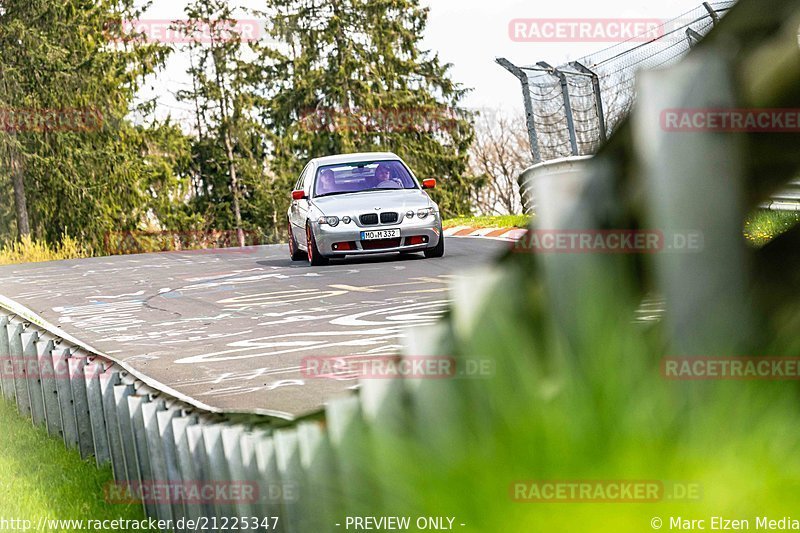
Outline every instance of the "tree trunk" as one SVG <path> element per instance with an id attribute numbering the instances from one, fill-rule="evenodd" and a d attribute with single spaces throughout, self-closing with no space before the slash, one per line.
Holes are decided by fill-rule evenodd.
<path id="1" fill-rule="evenodd" d="M 228 128 L 226 126 L 224 136 L 226 154 L 228 161 L 230 182 L 233 198 L 233 208 L 237 235 L 240 247 L 245 247 L 245 238 L 242 226 L 242 221 L 239 200 L 239 188 L 233 154 L 233 149 Z"/>
<path id="2" fill-rule="evenodd" d="M 7 152 L 13 187 L 18 234 L 20 238 L 30 235 L 30 228 L 28 214 L 24 181 L 24 175 L 21 162 L 19 161 L 18 156 L 13 147 L 7 146 Z"/>
<path id="3" fill-rule="evenodd" d="M 230 186 L 233 198 L 233 211 L 235 222 L 235 226 L 240 247 L 245 247 L 245 238 L 242 226 L 239 197 L 239 189 L 233 151 L 233 147 L 230 134 L 230 117 L 228 111 L 228 96 L 226 88 L 221 76 L 221 60 L 216 52 L 212 52 L 212 57 L 214 64 L 215 75 L 220 91 L 220 107 L 222 118 L 222 122 L 223 134 L 229 171 Z M 211 46 L 215 47 L 214 34 L 212 30 L 211 35 Z"/>

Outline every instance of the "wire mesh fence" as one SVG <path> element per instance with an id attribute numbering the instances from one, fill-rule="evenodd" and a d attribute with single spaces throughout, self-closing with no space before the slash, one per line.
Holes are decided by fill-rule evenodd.
<path id="1" fill-rule="evenodd" d="M 528 133 L 533 157 L 536 163 L 572 156 L 593 154 L 599 146 L 617 127 L 629 112 L 635 101 L 634 82 L 638 71 L 665 67 L 675 63 L 714 27 L 735 2 L 723 1 L 704 4 L 661 23 L 656 27 L 577 60 L 556 66 L 540 61 L 530 66 L 518 66 L 503 58 L 498 58 L 497 62 L 521 81 Z"/>

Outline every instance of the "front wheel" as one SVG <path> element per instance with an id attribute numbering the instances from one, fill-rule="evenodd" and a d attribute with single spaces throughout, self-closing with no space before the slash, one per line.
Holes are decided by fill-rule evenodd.
<path id="1" fill-rule="evenodd" d="M 310 224 L 306 224 L 307 252 L 308 260 L 312 266 L 320 266 L 328 264 L 329 260 L 320 254 Z"/>
<path id="2" fill-rule="evenodd" d="M 290 256 L 292 261 L 301 261 L 307 259 L 307 255 L 303 251 L 298 248 L 292 229 L 291 223 L 289 221 L 288 226 L 289 235 L 288 233 L 288 241 Z"/>
<path id="3" fill-rule="evenodd" d="M 439 258 L 444 256 L 445 249 L 444 248 L 444 235 L 442 234 L 439 239 L 439 241 L 435 247 L 424 250 L 424 254 L 426 258 Z"/>

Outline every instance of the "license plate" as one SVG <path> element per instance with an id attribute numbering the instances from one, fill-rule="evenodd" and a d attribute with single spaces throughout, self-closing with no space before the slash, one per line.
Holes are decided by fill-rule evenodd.
<path id="1" fill-rule="evenodd" d="M 361 231 L 361 240 L 370 240 L 383 239 L 400 238 L 400 229 L 384 229 L 386 230 L 381 230 Z"/>

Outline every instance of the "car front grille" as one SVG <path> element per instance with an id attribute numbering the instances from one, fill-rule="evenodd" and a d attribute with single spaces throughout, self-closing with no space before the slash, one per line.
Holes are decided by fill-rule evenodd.
<path id="1" fill-rule="evenodd" d="M 364 214 L 359 217 L 359 219 L 362 225 L 374 225 L 378 224 L 378 215 L 374 213 Z"/>
<path id="2" fill-rule="evenodd" d="M 395 248 L 400 246 L 401 238 L 392 238 L 388 239 L 371 240 L 361 241 L 362 249 L 367 250 L 373 250 L 389 248 Z"/>
<path id="3" fill-rule="evenodd" d="M 385 212 L 380 214 L 380 219 L 381 223 L 396 223 L 399 217 L 397 212 Z"/>

